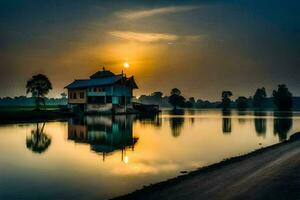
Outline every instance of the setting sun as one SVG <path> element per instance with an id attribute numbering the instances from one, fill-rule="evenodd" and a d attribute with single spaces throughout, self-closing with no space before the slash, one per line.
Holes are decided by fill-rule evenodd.
<path id="1" fill-rule="evenodd" d="M 122 65 L 126 68 L 129 68 L 130 67 L 129 63 L 126 62 Z"/>

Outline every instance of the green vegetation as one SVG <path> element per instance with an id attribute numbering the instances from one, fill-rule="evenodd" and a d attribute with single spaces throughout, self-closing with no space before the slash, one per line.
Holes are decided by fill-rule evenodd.
<path id="1" fill-rule="evenodd" d="M 32 78 L 27 81 L 26 88 L 27 89 L 26 94 L 31 93 L 33 98 L 35 98 L 36 110 L 40 110 L 40 104 L 43 103 L 45 109 L 46 106 L 45 101 L 45 97 L 49 92 L 52 88 L 52 85 L 48 77 L 42 74 L 37 74 L 39 75 L 34 75 Z"/>
<path id="2" fill-rule="evenodd" d="M 34 110 L 37 107 L 35 106 L 0 106 L 0 112 L 15 112 L 30 111 Z M 56 110 L 60 109 L 61 106 L 57 105 L 46 105 L 44 108 L 44 110 Z"/>
<path id="3" fill-rule="evenodd" d="M 286 110 L 291 110 L 293 102 L 292 99 L 292 94 L 284 84 L 280 84 L 282 85 L 278 85 L 278 89 L 273 91 L 273 97 L 274 103 L 277 107 L 277 109 L 282 111 L 283 110 L 288 111 Z"/>
<path id="4" fill-rule="evenodd" d="M 171 94 L 169 98 L 169 102 L 173 107 L 175 111 L 178 107 L 185 107 L 185 98 L 181 95 L 181 91 L 179 89 L 175 88 L 174 87 L 171 91 Z"/>
<path id="5" fill-rule="evenodd" d="M 247 98 L 243 96 L 239 97 L 238 98 L 236 101 L 237 105 L 237 109 L 240 110 L 245 110 L 249 107 L 248 106 Z"/>
<path id="6" fill-rule="evenodd" d="M 263 102 L 264 104 L 267 97 L 266 91 L 264 87 L 262 88 L 258 88 L 255 93 L 253 97 L 253 106 L 256 110 L 257 109 L 261 110 L 263 107 Z"/>
<path id="7" fill-rule="evenodd" d="M 230 91 L 223 91 L 221 96 L 222 98 L 222 105 L 221 103 L 223 110 L 226 110 L 230 108 L 231 101 L 230 97 L 234 94 Z"/>

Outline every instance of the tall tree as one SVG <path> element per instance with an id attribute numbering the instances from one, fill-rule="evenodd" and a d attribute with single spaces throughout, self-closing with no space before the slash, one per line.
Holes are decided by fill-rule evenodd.
<path id="1" fill-rule="evenodd" d="M 222 94 L 222 107 L 225 111 L 226 110 L 230 107 L 231 101 L 230 97 L 233 95 L 231 91 L 223 91 Z"/>
<path id="2" fill-rule="evenodd" d="M 253 97 L 253 107 L 257 109 L 261 109 L 265 100 L 267 96 L 265 88 L 264 87 L 262 88 L 258 88 L 255 93 Z"/>
<path id="3" fill-rule="evenodd" d="M 42 74 L 37 74 L 39 75 L 34 75 L 32 78 L 27 81 L 26 88 L 27 89 L 26 94 L 31 93 L 33 98 L 35 98 L 36 108 L 38 111 L 40 108 L 41 101 L 44 105 L 45 108 L 45 97 L 52 88 L 52 85 L 48 77 Z"/>
<path id="4" fill-rule="evenodd" d="M 181 95 L 181 91 L 179 89 L 175 88 L 174 87 L 171 91 L 171 94 L 169 98 L 169 103 L 173 106 L 176 111 L 177 107 L 184 107 L 185 105 L 185 98 Z"/>
<path id="5" fill-rule="evenodd" d="M 278 89 L 273 91 L 273 100 L 275 105 L 277 106 L 278 110 L 282 110 L 280 111 L 287 110 L 285 111 L 291 110 L 293 102 L 292 101 L 292 94 L 284 84 L 280 84 L 282 85 L 278 85 Z"/>

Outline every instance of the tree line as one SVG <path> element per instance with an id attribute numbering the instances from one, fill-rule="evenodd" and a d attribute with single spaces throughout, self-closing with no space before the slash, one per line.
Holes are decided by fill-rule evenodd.
<path id="1" fill-rule="evenodd" d="M 234 101 L 231 100 L 233 93 L 230 91 L 226 90 L 221 93 L 221 101 L 214 102 L 204 101 L 200 99 L 196 101 L 194 97 L 191 97 L 187 99 L 183 96 L 181 90 L 177 88 L 173 88 L 170 92 L 170 96 L 163 96 L 163 92 L 153 92 L 150 96 L 144 95 L 134 100 L 142 103 L 151 104 L 158 104 L 165 107 L 172 106 L 175 110 L 179 108 L 221 108 L 224 110 L 228 110 L 234 107 L 240 110 L 245 110 L 249 108 L 253 108 L 257 110 L 262 110 L 266 108 L 270 102 L 264 87 L 257 89 L 253 96 L 248 98 L 244 96 L 240 96 Z M 42 104 L 45 108 L 47 102 L 55 101 L 55 99 L 47 99 L 46 96 L 52 88 L 52 84 L 46 75 L 38 74 L 33 76 L 27 81 L 26 88 L 26 94 L 32 94 L 31 101 L 34 101 L 37 110 L 41 109 Z M 277 110 L 291 110 L 293 106 L 293 96 L 285 84 L 279 84 L 277 90 L 273 90 L 271 100 L 272 98 L 272 103 L 276 106 Z M 6 102 L 19 101 L 24 103 L 26 98 L 28 97 L 22 96 L 13 99 L 9 97 L 4 98 L 0 99 L 0 105 Z M 65 93 L 62 93 L 61 103 L 65 104 L 67 96 Z"/>
<path id="2" fill-rule="evenodd" d="M 257 110 L 262 110 L 268 108 L 274 108 L 278 110 L 291 110 L 293 106 L 293 96 L 285 84 L 280 84 L 276 90 L 273 90 L 272 96 L 268 98 L 266 91 L 264 87 L 258 88 L 252 97 L 239 96 L 234 100 L 231 99 L 234 94 L 230 91 L 226 90 L 221 93 L 220 101 L 212 102 L 199 99 L 197 101 L 193 96 L 187 99 L 183 96 L 181 91 L 177 88 L 173 88 L 170 92 L 170 96 L 163 96 L 163 92 L 155 92 L 148 96 L 144 94 L 135 100 L 141 103 L 152 104 L 158 104 L 164 107 L 168 107 L 172 106 L 175 110 L 179 108 L 220 108 L 224 110 L 228 110 L 232 108 L 236 108 L 239 110 L 246 110 L 250 108 Z"/>

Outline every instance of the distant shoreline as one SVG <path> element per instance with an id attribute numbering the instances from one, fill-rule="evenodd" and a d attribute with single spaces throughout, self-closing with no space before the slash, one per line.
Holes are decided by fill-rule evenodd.
<path id="1" fill-rule="evenodd" d="M 64 111 L 60 110 L 57 106 L 47 106 L 46 110 L 42 110 L 36 111 L 33 106 L 29 106 L 17 107 L 19 106 L 6 107 L 0 106 L 0 124 L 7 123 L 19 123 L 28 122 L 45 121 L 62 120 L 66 120 L 69 118 L 76 116 L 76 114 L 72 112 L 68 111 Z M 219 108 L 209 108 L 205 109 L 199 108 L 186 108 L 182 110 L 187 114 L 191 111 L 203 111 L 207 110 L 214 111 L 223 111 Z M 284 114 L 286 112 L 291 113 L 296 112 L 300 112 L 297 110 L 287 111 L 265 110 L 260 111 L 256 111 L 259 113 L 269 112 L 280 113 Z M 244 113 L 251 112 L 257 112 L 254 110 L 250 109 L 242 111 L 237 110 L 233 109 L 229 111 L 236 112 Z M 111 113 L 91 113 L 87 115 L 95 115 L 104 116 L 111 115 Z M 165 112 L 172 111 L 172 108 L 162 108 L 162 115 Z M 117 115 L 138 114 L 142 114 L 138 112 L 133 112 L 131 113 L 123 113 Z M 227 117 L 231 115 L 226 115 Z M 260 116 L 259 114 L 256 116 Z"/>
<path id="2" fill-rule="evenodd" d="M 3 124 L 10 123 L 8 124 L 15 123 L 33 122 L 42 121 L 63 120 L 72 117 L 74 114 L 70 112 L 65 112 L 57 110 L 42 110 L 38 111 L 30 110 L 23 110 L 17 111 L 19 110 L 14 110 L 12 111 L 0 111 L 0 124 Z"/>
<path id="3" fill-rule="evenodd" d="M 249 199 L 264 199 L 265 197 L 275 199 L 281 199 L 283 194 L 288 196 L 283 196 L 292 199 L 300 195 L 300 177 L 299 173 L 300 159 L 300 131 L 291 136 L 289 140 L 253 151 L 247 154 L 227 159 L 215 164 L 213 164 L 174 178 L 147 186 L 125 195 L 114 198 L 111 200 L 156 199 L 186 199 L 217 199 L 224 198 L 229 199 L 244 198 L 249 197 L 254 194 L 258 195 Z M 294 185 L 289 187 L 283 180 L 288 180 L 293 181 Z M 278 186 L 286 188 L 281 188 L 285 193 L 277 189 Z M 281 192 L 282 194 L 277 194 Z"/>

